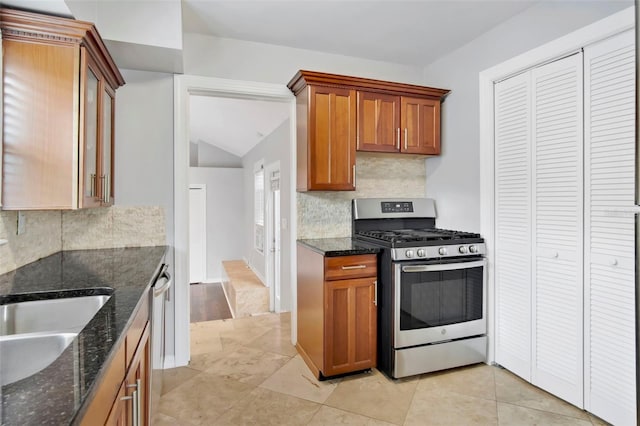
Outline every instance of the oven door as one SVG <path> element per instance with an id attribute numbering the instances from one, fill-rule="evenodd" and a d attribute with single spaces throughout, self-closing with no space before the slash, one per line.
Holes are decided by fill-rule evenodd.
<path id="1" fill-rule="evenodd" d="M 403 262 L 394 263 L 394 346 L 397 349 L 486 334 L 486 298 L 485 259 L 477 259 L 458 260 L 453 263 Z"/>

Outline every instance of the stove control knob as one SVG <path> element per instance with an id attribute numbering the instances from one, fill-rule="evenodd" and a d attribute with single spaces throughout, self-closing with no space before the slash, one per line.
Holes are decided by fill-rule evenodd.
<path id="1" fill-rule="evenodd" d="M 425 249 L 418 249 L 417 252 L 417 256 L 420 257 L 424 257 L 426 256 L 426 252 Z"/>
<path id="2" fill-rule="evenodd" d="M 478 249 L 477 246 L 473 245 L 470 245 L 469 248 L 469 252 L 472 253 L 478 253 Z"/>
<path id="3" fill-rule="evenodd" d="M 458 250 L 460 254 L 466 254 L 467 252 L 467 247 L 465 246 L 460 246 Z"/>
<path id="4" fill-rule="evenodd" d="M 447 254 L 447 250 L 446 247 L 440 247 L 438 251 L 438 253 L 442 256 L 446 255 Z"/>
<path id="5" fill-rule="evenodd" d="M 409 250 L 406 251 L 405 254 L 407 258 L 412 258 L 414 255 L 414 251 L 409 249 Z"/>

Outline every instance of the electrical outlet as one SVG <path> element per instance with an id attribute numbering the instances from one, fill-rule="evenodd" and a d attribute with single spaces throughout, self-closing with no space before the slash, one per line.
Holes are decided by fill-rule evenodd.
<path id="1" fill-rule="evenodd" d="M 26 220 L 24 212 L 20 211 L 18 211 L 17 224 L 17 235 L 21 235 L 25 233 L 26 231 Z"/>

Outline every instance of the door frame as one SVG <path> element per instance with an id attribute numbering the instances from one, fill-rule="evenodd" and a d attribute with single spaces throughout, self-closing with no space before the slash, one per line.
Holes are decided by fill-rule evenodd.
<path id="1" fill-rule="evenodd" d="M 285 102 L 290 104 L 290 152 L 289 165 L 291 172 L 290 187 L 292 198 L 290 205 L 290 240 L 285 243 L 289 245 L 291 253 L 290 276 L 292 304 L 292 317 L 291 342 L 296 343 L 296 287 L 295 282 L 296 260 L 295 241 L 297 220 L 296 215 L 295 178 L 296 168 L 296 104 L 294 95 L 285 85 L 186 75 L 174 75 L 174 211 L 175 291 L 174 322 L 175 351 L 174 366 L 186 366 L 190 359 L 190 343 L 189 322 L 190 308 L 188 275 L 189 267 L 188 205 L 189 133 L 189 99 L 190 95 L 212 96 Z"/>
<path id="2" fill-rule="evenodd" d="M 487 252 L 487 282 L 489 306 L 488 315 L 488 342 L 487 363 L 493 363 L 495 359 L 495 222 L 494 137 L 494 84 L 531 68 L 559 59 L 581 49 L 585 46 L 602 40 L 624 31 L 634 28 L 635 12 L 632 6 L 603 19 L 515 57 L 481 72 L 479 76 L 480 189 L 480 231 L 485 241 Z"/>
<path id="3" fill-rule="evenodd" d="M 270 295 L 270 311 L 277 312 L 281 312 L 281 306 L 280 299 L 276 299 L 276 293 L 280 291 L 280 283 L 275 278 L 281 274 L 281 254 L 276 257 L 276 252 L 281 252 L 281 228 L 278 226 L 274 227 L 274 223 L 280 223 L 281 217 L 281 208 L 277 209 L 277 216 L 274 201 L 274 192 L 271 188 L 271 176 L 273 172 L 280 172 L 280 162 L 276 161 L 265 166 L 265 251 L 265 273 Z M 278 239 L 280 242 L 280 247 L 272 247 L 272 242 L 276 236 L 276 229 L 278 232 Z"/>
<path id="4" fill-rule="evenodd" d="M 204 276 L 202 282 L 206 282 L 208 278 L 207 265 L 207 235 L 208 237 L 207 228 L 207 199 L 206 184 L 189 184 L 189 191 L 194 190 L 204 190 L 204 226 L 205 230 L 204 237 L 204 252 L 202 253 L 204 269 Z M 189 275 L 189 280 L 191 285 L 191 264 L 190 262 Z M 189 233 L 191 229 L 191 220 L 189 217 Z M 191 198 L 189 198 L 189 205 L 191 208 Z M 191 262 L 191 257 L 189 259 Z M 191 195 L 191 192 L 188 193 Z"/>

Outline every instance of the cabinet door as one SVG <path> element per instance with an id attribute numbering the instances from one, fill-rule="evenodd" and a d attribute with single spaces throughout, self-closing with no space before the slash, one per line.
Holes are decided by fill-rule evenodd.
<path id="1" fill-rule="evenodd" d="M 357 135 L 357 151 L 383 152 L 399 152 L 401 140 L 400 121 L 400 97 L 363 91 L 358 91 L 357 96 L 357 112 L 358 116 Z"/>
<path id="2" fill-rule="evenodd" d="M 3 174 L 3 209 L 21 210 L 26 209 L 63 209 L 74 208 L 77 203 L 78 158 L 76 153 L 78 149 L 78 136 L 76 117 L 79 100 L 77 88 L 78 70 L 80 66 L 80 55 L 73 47 L 4 39 L 2 45 L 3 87 L 4 91 L 3 102 L 2 150 L 4 167 Z"/>
<path id="3" fill-rule="evenodd" d="M 323 374 L 329 376 L 376 367 L 376 338 L 377 310 L 375 303 L 376 277 L 358 279 L 329 281 L 325 282 L 325 352 Z"/>
<path id="4" fill-rule="evenodd" d="M 422 154 L 436 155 L 440 154 L 440 100 L 403 97 L 401 99 L 401 130 L 403 134 L 401 136 L 401 153 Z"/>
<path id="5" fill-rule="evenodd" d="M 111 426 L 127 426 L 133 423 L 129 422 L 130 417 L 127 417 L 129 413 L 128 409 L 131 404 L 131 396 L 127 396 L 126 388 L 126 384 L 123 383 L 118 393 L 115 401 L 110 412 L 105 424 Z"/>
<path id="6" fill-rule="evenodd" d="M 356 95 L 354 90 L 310 86 L 308 129 L 309 150 L 307 159 L 308 163 L 308 190 L 355 190 L 355 159 L 356 137 Z"/>
<path id="7" fill-rule="evenodd" d="M 146 330 L 139 343 L 125 381 L 127 388 L 133 390 L 128 394 L 132 395 L 135 390 L 135 397 L 128 409 L 129 414 L 128 418 L 132 419 L 136 416 L 139 421 L 133 423 L 142 426 L 149 424 L 149 362 L 150 356 L 149 333 L 149 324 L 147 324 Z"/>
<path id="8" fill-rule="evenodd" d="M 636 360 L 634 312 L 635 266 L 634 215 L 626 212 L 634 205 L 635 173 L 635 68 L 634 33 L 630 31 L 584 48 L 585 88 L 585 345 L 585 408 L 610 423 L 619 425 L 636 423 Z"/>
<path id="9" fill-rule="evenodd" d="M 83 48 L 82 53 L 84 67 L 82 75 L 83 87 L 84 100 L 81 105 L 81 124 L 82 128 L 81 133 L 82 137 L 80 157 L 80 162 L 82 167 L 80 187 L 81 195 L 81 203 L 80 207 L 89 207 L 99 205 L 99 178 L 98 174 L 99 142 L 101 136 L 99 132 L 100 114 L 99 116 L 100 106 L 99 102 L 100 94 L 100 75 L 96 66 Z"/>
<path id="10" fill-rule="evenodd" d="M 101 103 L 101 121 L 100 125 L 101 131 L 101 135 L 100 188 L 100 198 L 103 205 L 111 205 L 113 202 L 113 167 L 114 145 L 114 127 L 115 93 L 107 86 L 103 84 Z"/>

